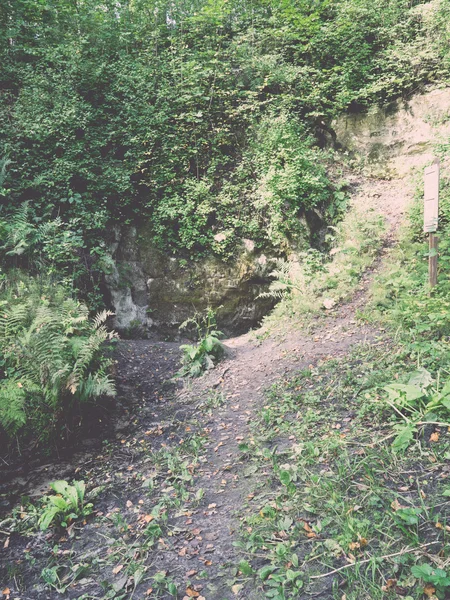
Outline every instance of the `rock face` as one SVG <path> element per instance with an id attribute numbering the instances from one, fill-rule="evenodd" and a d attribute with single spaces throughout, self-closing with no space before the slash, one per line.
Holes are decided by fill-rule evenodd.
<path id="1" fill-rule="evenodd" d="M 111 246 L 111 252 L 115 265 L 107 280 L 111 304 L 116 312 L 116 328 L 122 331 L 133 330 L 134 335 L 177 335 L 179 325 L 189 316 L 210 306 L 217 311 L 219 327 L 228 334 L 241 333 L 256 325 L 274 304 L 271 300 L 256 299 L 268 286 L 273 265 L 273 258 L 255 250 L 252 240 L 242 240 L 242 252 L 234 261 L 226 263 L 214 258 L 192 261 L 167 256 L 153 247 L 144 223 L 139 229 L 127 228 L 115 231 Z M 382 178 L 402 177 L 432 161 L 434 144 L 443 136 L 450 136 L 450 89 L 437 89 L 414 97 L 409 101 L 399 101 L 387 107 L 373 109 L 367 113 L 342 116 L 332 124 L 338 143 L 361 161 L 366 174 Z M 312 232 L 320 230 L 323 225 L 319 215 L 313 213 L 299 223 L 299 229 L 304 231 L 305 246 Z"/>
<path id="2" fill-rule="evenodd" d="M 113 272 L 106 277 L 111 303 L 116 314 L 115 325 L 118 330 L 141 335 L 150 335 L 154 332 L 176 337 L 179 325 L 196 311 L 202 311 L 210 306 L 217 310 L 218 326 L 227 334 L 244 332 L 258 323 L 275 303 L 269 299 L 257 299 L 258 295 L 267 288 L 270 280 L 269 274 L 273 269 L 273 260 L 262 253 L 255 252 L 252 240 L 243 240 L 242 253 L 234 262 L 226 263 L 214 258 L 197 261 L 188 261 L 167 256 L 147 242 L 143 231 L 138 232 L 134 227 L 115 231 L 111 249 L 115 265 Z"/>
<path id="3" fill-rule="evenodd" d="M 342 147 L 357 154 L 363 161 L 368 174 L 384 178 L 401 177 L 411 172 L 414 167 L 421 168 L 433 160 L 433 146 L 441 137 L 450 135 L 450 88 L 437 89 L 415 96 L 409 101 L 400 100 L 384 108 L 375 107 L 367 113 L 347 115 L 339 118 L 331 124 Z"/>

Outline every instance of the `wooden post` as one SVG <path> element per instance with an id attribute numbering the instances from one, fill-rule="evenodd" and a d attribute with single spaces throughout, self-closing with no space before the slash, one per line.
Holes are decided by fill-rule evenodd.
<path id="1" fill-rule="evenodd" d="M 429 284 L 431 289 L 436 286 L 437 282 L 437 269 L 438 247 L 438 236 L 434 233 L 430 233 L 429 236 Z"/>
<path id="2" fill-rule="evenodd" d="M 432 289 L 437 283 L 438 238 L 436 234 L 438 227 L 439 205 L 439 197 L 440 169 L 439 160 L 436 158 L 432 165 L 426 168 L 424 172 L 424 232 L 428 233 L 429 237 L 429 277 L 430 295 Z"/>

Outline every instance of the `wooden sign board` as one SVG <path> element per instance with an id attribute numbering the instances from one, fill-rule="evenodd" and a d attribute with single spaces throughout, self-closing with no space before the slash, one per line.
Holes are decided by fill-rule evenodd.
<path id="1" fill-rule="evenodd" d="M 430 166 L 425 168 L 424 175 L 424 232 L 432 233 L 437 231 L 438 225 L 439 193 L 439 164 L 437 161 Z"/>

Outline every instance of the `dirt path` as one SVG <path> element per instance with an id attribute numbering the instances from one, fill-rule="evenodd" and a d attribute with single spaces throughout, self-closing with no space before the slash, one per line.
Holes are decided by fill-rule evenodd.
<path id="1" fill-rule="evenodd" d="M 32 461 L 2 489 L 33 496 L 44 493 L 50 480 L 75 477 L 103 487 L 95 503 L 96 517 L 72 531 L 72 537 L 53 533 L 40 533 L 30 538 L 2 531 L 4 547 L 1 564 L 2 586 L 10 591 L 10 597 L 31 600 L 62 598 L 171 598 L 170 581 L 176 586 L 180 599 L 184 596 L 220 600 L 235 598 L 258 598 L 251 590 L 233 590 L 233 572 L 241 557 L 234 544 L 238 540 L 239 515 L 252 501 L 251 491 L 258 479 L 258 473 L 247 472 L 239 446 L 243 442 L 251 443 L 251 423 L 264 402 L 265 390 L 282 376 L 288 376 L 324 358 L 345 355 L 355 345 L 362 342 L 374 343 L 383 332 L 358 322 L 355 315 L 365 304 L 369 285 L 382 260 L 381 256 L 372 270 L 365 274 L 351 301 L 328 312 L 311 332 L 293 331 L 281 339 L 269 338 L 259 342 L 254 333 L 227 340 L 228 356 L 216 369 L 181 389 L 169 379 L 176 373 L 179 354 L 178 345 L 141 340 L 120 342 L 117 354 L 117 376 L 121 408 L 116 416 L 114 429 L 103 444 L 96 440 L 87 441 L 87 448 L 71 457 L 51 461 L 44 465 Z M 354 203 L 368 203 L 388 219 L 387 247 L 391 243 L 409 195 L 403 181 L 366 181 L 362 184 L 355 180 Z M 44 585 L 41 569 L 54 568 L 60 579 L 67 577 L 67 565 L 87 564 L 86 575 L 77 579 L 62 592 Z M 178 480 L 170 457 L 189 439 L 200 440 L 188 459 L 183 453 Z M 143 541 L 144 526 L 162 522 L 151 543 Z M 162 583 L 154 579 L 154 573 L 164 573 Z M 168 510 L 167 497 L 176 498 Z"/>

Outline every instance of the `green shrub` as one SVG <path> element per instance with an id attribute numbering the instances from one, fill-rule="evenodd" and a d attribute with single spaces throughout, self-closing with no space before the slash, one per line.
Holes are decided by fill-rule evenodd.
<path id="1" fill-rule="evenodd" d="M 108 331 L 104 324 L 111 313 L 105 310 L 90 320 L 87 307 L 77 301 L 66 297 L 65 288 L 41 290 L 35 282 L 20 282 L 16 295 L 1 301 L 0 310 L 0 425 L 9 436 L 19 433 L 31 433 L 43 442 L 70 421 L 83 403 L 93 401 L 103 395 L 111 396 L 115 395 L 115 386 L 109 374 L 110 361 L 104 355 L 103 347 L 105 342 L 112 339 L 115 334 Z"/>
<path id="2" fill-rule="evenodd" d="M 223 356 L 225 349 L 219 338 L 224 334 L 216 329 L 215 312 L 209 308 L 203 316 L 198 314 L 183 323 L 179 328 L 186 328 L 193 325 L 197 331 L 198 341 L 196 345 L 186 345 L 179 346 L 183 353 L 182 360 L 182 367 L 179 374 L 183 376 L 197 377 L 207 370 L 212 369 Z"/>

